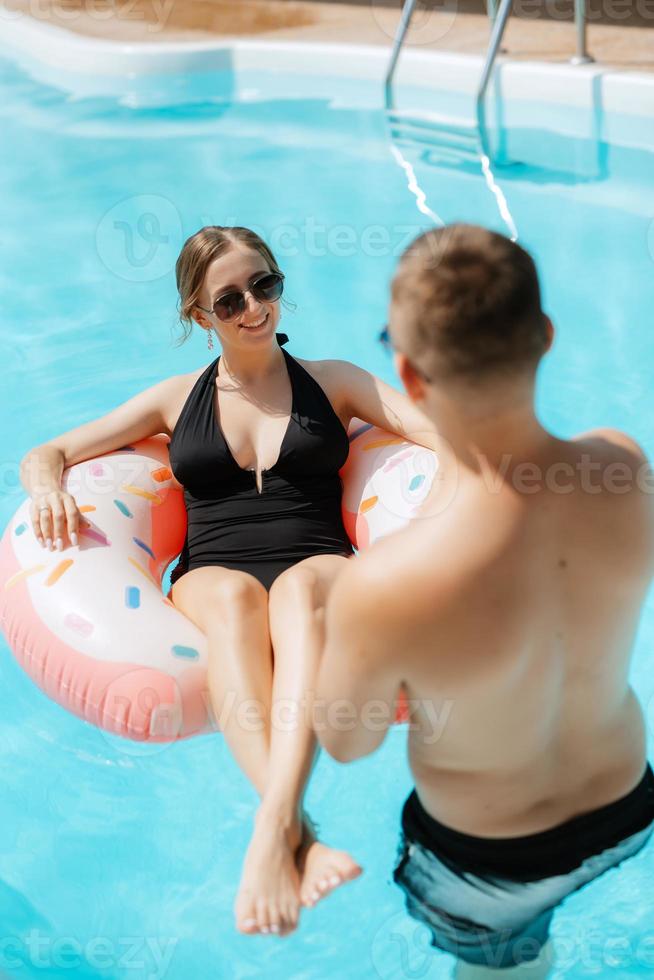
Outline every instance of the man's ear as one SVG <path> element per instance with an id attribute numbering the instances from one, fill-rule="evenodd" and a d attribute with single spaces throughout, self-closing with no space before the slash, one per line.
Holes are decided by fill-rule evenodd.
<path id="1" fill-rule="evenodd" d="M 555 335 L 555 329 L 551 320 L 547 314 L 544 314 L 546 326 L 546 351 L 549 351 L 552 347 Z"/>
<path id="2" fill-rule="evenodd" d="M 396 371 L 402 382 L 409 398 L 415 402 L 419 402 L 423 400 L 426 394 L 426 386 L 424 381 L 416 371 L 406 355 L 398 351 L 394 351 L 394 364 Z"/>

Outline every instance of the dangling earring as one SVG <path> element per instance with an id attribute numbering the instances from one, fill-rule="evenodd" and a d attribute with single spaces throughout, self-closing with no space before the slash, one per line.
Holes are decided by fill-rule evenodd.
<path id="1" fill-rule="evenodd" d="M 207 335 L 208 347 L 209 350 L 213 350 L 213 346 L 212 329 L 210 326 L 207 331 Z"/>

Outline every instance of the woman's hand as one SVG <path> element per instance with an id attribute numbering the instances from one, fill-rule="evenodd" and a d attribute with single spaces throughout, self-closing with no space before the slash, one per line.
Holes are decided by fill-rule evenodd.
<path id="1" fill-rule="evenodd" d="M 78 530 L 81 523 L 86 523 L 72 495 L 66 491 L 60 490 L 56 490 L 31 498 L 30 514 L 34 533 L 43 547 L 47 546 L 49 550 L 54 550 L 54 541 L 58 550 L 64 550 L 64 531 L 67 531 L 70 543 L 76 547 L 78 543 Z"/>

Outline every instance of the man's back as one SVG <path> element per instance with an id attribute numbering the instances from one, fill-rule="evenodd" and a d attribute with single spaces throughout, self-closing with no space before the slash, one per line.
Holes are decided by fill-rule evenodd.
<path id="1" fill-rule="evenodd" d="M 541 425 L 536 410 L 537 371 L 554 338 L 554 325 L 543 308 L 536 262 L 518 242 L 479 226 L 457 224 L 426 230 L 404 251 L 393 279 L 386 336 L 395 350 L 395 366 L 407 392 L 440 437 L 439 470 L 428 499 L 405 529 L 374 544 L 335 584 L 326 618 L 329 643 L 322 660 L 318 695 L 330 692 L 362 709 L 381 700 L 390 710 L 401 684 L 410 700 L 409 756 L 416 784 L 402 805 L 401 842 L 392 879 L 405 892 L 407 912 L 429 929 L 432 944 L 458 957 L 456 977 L 479 978 L 528 962 L 531 980 L 545 977 L 550 967 L 549 931 L 554 911 L 568 896 L 640 852 L 654 835 L 654 769 L 646 761 L 643 715 L 629 684 L 629 667 L 639 616 L 654 569 L 654 481 L 639 447 L 620 432 L 598 431 L 568 442 L 553 438 Z M 352 733 L 321 736 L 321 741 L 340 758 L 352 759 L 373 750 L 384 735 L 362 714 Z"/>
<path id="2" fill-rule="evenodd" d="M 636 785 L 646 765 L 643 714 L 628 684 L 629 661 L 639 617 L 654 565 L 654 525 L 651 478 L 638 447 L 619 433 L 600 432 L 567 442 L 547 437 L 528 463 L 507 457 L 490 466 L 458 468 L 456 484 L 444 509 L 439 497 L 448 489 L 440 486 L 414 522 L 393 543 L 393 554 L 401 569 L 411 627 L 404 681 L 414 712 L 408 750 L 418 793 L 426 809 L 441 822 L 465 833 L 488 837 L 534 834 L 621 797 Z"/>

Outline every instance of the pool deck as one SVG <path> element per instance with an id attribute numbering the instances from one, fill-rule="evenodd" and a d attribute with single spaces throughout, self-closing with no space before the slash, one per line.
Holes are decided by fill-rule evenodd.
<path id="1" fill-rule="evenodd" d="M 386 0 L 351 2 L 315 0 L 239 0 L 229 3 L 218 0 L 5 0 L 6 16 L 16 18 L 25 15 L 45 21 L 79 35 L 126 42 L 215 41 L 224 38 L 252 38 L 262 41 L 334 42 L 384 46 L 391 43 L 400 14 L 401 0 Z M 625 4 L 624 0 L 587 0 L 588 18 L 587 47 L 599 65 L 625 71 L 654 72 L 654 0 Z M 566 64 L 575 52 L 575 28 L 572 18 L 573 0 L 514 0 L 519 12 L 511 17 L 505 34 L 504 51 L 509 59 Z M 423 0 L 417 5 L 412 28 L 406 38 L 406 50 L 484 54 L 488 43 L 489 23 L 482 0 Z"/>

